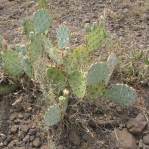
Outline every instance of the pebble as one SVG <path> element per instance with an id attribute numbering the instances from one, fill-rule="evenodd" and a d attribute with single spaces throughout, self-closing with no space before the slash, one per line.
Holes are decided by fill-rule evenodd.
<path id="1" fill-rule="evenodd" d="M 18 129 L 18 126 L 12 126 L 10 130 L 11 133 L 13 134 L 17 133 Z"/>
<path id="2" fill-rule="evenodd" d="M 127 124 L 127 127 L 130 133 L 131 132 L 133 134 L 137 134 L 137 135 L 141 133 L 142 133 L 145 128 L 147 124 L 147 122 L 143 114 L 140 113 L 137 117 L 129 120 Z"/>
<path id="3" fill-rule="evenodd" d="M 69 138 L 71 143 L 75 145 L 79 146 L 81 141 L 80 142 L 80 138 L 76 131 L 72 131 L 74 130 L 70 131 Z"/>
<path id="4" fill-rule="evenodd" d="M 148 134 L 144 136 L 143 137 L 143 143 L 147 145 L 149 145 L 149 134 Z"/>
<path id="5" fill-rule="evenodd" d="M 37 148 L 41 146 L 42 143 L 41 142 L 40 138 L 35 138 L 35 140 L 33 142 L 33 147 L 37 147 Z"/>
<path id="6" fill-rule="evenodd" d="M 117 138 L 115 138 L 115 139 L 117 143 L 119 148 L 126 149 L 137 149 L 136 141 L 133 135 L 128 132 L 126 128 L 122 129 L 124 130 L 120 130 L 116 129 L 115 131 L 117 136 Z M 113 131 L 113 136 L 115 136 L 115 134 Z"/>

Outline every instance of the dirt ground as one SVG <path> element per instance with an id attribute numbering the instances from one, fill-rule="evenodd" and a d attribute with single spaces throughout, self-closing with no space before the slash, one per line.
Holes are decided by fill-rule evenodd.
<path id="1" fill-rule="evenodd" d="M 48 140 L 47 132 L 40 127 L 40 116 L 41 110 L 38 100 L 38 90 L 33 86 L 19 91 L 13 94 L 4 97 L 0 97 L 0 149 L 54 149 L 54 145 L 56 149 L 128 149 L 149 149 L 149 85 L 143 86 L 138 82 L 132 84 L 137 91 L 139 96 L 138 101 L 135 105 L 128 108 L 122 107 L 109 101 L 104 101 L 101 99 L 95 102 L 85 102 L 77 103 L 75 99 L 71 99 L 64 121 L 50 129 L 48 133 L 52 134 Z M 49 10 L 53 17 L 55 27 L 61 22 L 65 22 L 70 27 L 71 31 L 75 33 L 74 36 L 73 44 L 78 44 L 83 41 L 84 27 L 86 23 L 99 22 L 104 18 L 107 29 L 110 34 L 112 40 L 115 41 L 113 46 L 109 45 L 98 51 L 96 56 L 113 51 L 117 53 L 117 55 L 127 55 L 132 50 L 145 50 L 149 49 L 149 0 L 66 0 L 49 0 Z M 23 42 L 24 39 L 21 30 L 21 26 L 23 19 L 33 14 L 36 8 L 34 1 L 24 0 L 0 0 L 0 31 L 11 44 L 16 43 Z"/>

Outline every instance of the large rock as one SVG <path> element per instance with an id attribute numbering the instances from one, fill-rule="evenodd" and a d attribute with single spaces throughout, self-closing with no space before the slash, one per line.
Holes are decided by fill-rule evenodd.
<path id="1" fill-rule="evenodd" d="M 115 135 L 115 141 L 118 147 L 118 148 L 123 149 L 137 149 L 136 141 L 133 135 L 128 132 L 127 129 L 120 130 L 116 129 L 114 133 L 112 134 Z"/>
<path id="2" fill-rule="evenodd" d="M 127 127 L 129 131 L 130 132 L 136 135 L 141 134 L 145 128 L 147 124 L 147 122 L 143 114 L 140 113 L 137 117 L 129 120 L 127 124 Z"/>

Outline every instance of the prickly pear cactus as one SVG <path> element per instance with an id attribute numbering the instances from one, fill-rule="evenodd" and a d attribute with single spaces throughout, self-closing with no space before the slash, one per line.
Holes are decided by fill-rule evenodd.
<path id="1" fill-rule="evenodd" d="M 27 55 L 27 48 L 24 46 L 16 46 L 16 48 L 15 48 L 17 52 L 23 56 Z"/>
<path id="2" fill-rule="evenodd" d="M 48 7 L 48 0 L 37 0 L 39 8 L 42 9 L 47 9 Z"/>
<path id="3" fill-rule="evenodd" d="M 102 26 L 97 26 L 92 29 L 88 34 L 86 37 L 86 39 L 87 45 L 90 51 L 92 51 L 96 50 L 101 47 L 102 43 L 105 39 L 107 36 L 107 34 L 105 30 L 104 26 L 100 25 Z"/>
<path id="4" fill-rule="evenodd" d="M 34 25 L 32 20 L 25 20 L 23 23 L 23 28 L 24 32 L 28 38 L 32 37 L 30 36 L 33 31 L 34 34 L 35 30 L 34 29 Z"/>
<path id="5" fill-rule="evenodd" d="M 34 37 L 30 44 L 28 48 L 28 55 L 30 59 L 30 60 L 32 63 L 36 61 L 36 59 L 37 61 L 39 57 L 40 58 L 42 56 L 43 52 L 42 39 L 40 35 L 38 35 Z"/>
<path id="6" fill-rule="evenodd" d="M 86 46 L 84 45 L 82 45 L 78 47 L 73 50 L 72 53 L 71 53 L 66 57 L 64 57 L 64 63 L 63 61 L 64 65 L 64 68 L 66 72 L 70 74 L 71 73 L 74 71 L 78 70 L 78 71 L 83 69 L 88 63 L 89 59 L 89 52 Z"/>
<path id="7" fill-rule="evenodd" d="M 20 76 L 24 73 L 23 68 L 21 64 L 21 59 L 22 59 L 16 51 L 7 51 L 3 53 L 2 56 L 2 61 L 4 69 L 5 72 L 9 74 L 8 75 L 15 77 L 19 77 Z"/>
<path id="8" fill-rule="evenodd" d="M 64 25 L 60 25 L 57 31 L 57 35 L 58 45 L 60 49 L 63 49 L 69 46 L 69 42 L 70 38 L 69 40 L 70 36 L 69 38 L 70 34 L 68 27 Z"/>
<path id="9" fill-rule="evenodd" d="M 113 86 L 112 84 L 110 88 L 106 90 L 105 95 L 105 97 L 113 101 L 127 106 L 131 104 L 137 99 L 137 95 L 135 90 L 131 87 L 127 86 L 129 85 L 123 84 L 114 84 Z"/>
<path id="10" fill-rule="evenodd" d="M 52 69 L 52 67 L 47 70 L 47 75 L 49 79 L 51 84 L 52 84 L 53 88 L 57 90 L 58 88 L 58 91 L 61 91 L 65 88 L 66 84 L 66 80 L 65 76 L 62 71 L 58 69 L 53 67 Z"/>
<path id="11" fill-rule="evenodd" d="M 118 63 L 118 60 L 115 54 L 113 53 L 108 57 L 107 61 L 107 65 L 109 70 L 109 77 L 107 78 L 106 85 L 108 84 L 112 74 L 113 74 L 113 72 L 115 68 Z"/>
<path id="12" fill-rule="evenodd" d="M 53 104 L 55 105 L 51 105 L 46 112 L 44 117 L 44 121 L 46 126 L 51 126 L 55 125 L 59 122 L 61 121 L 61 110 L 59 106 L 59 104 Z"/>
<path id="13" fill-rule="evenodd" d="M 86 80 L 83 73 L 79 72 L 80 71 L 76 71 L 74 72 L 68 76 L 68 81 L 71 88 L 73 92 L 77 97 L 82 98 L 84 97 L 86 90 Z"/>
<path id="14" fill-rule="evenodd" d="M 35 32 L 38 33 L 44 33 L 48 31 L 49 31 L 49 29 L 51 26 L 52 22 L 52 18 L 49 16 L 47 11 L 42 9 L 43 10 L 38 10 L 35 14 L 33 18 L 33 23 L 35 28 Z"/>
<path id="15" fill-rule="evenodd" d="M 98 85 L 96 84 L 104 85 L 108 78 L 109 72 L 107 64 L 103 62 L 99 63 L 97 63 L 92 65 L 88 72 L 87 77 L 87 84 L 88 86 L 93 85 Z"/>

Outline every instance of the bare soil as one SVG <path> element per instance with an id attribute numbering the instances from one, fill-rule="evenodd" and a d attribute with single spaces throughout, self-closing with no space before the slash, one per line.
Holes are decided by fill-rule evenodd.
<path id="1" fill-rule="evenodd" d="M 39 95 L 38 90 L 32 87 L 18 91 L 13 94 L 4 97 L 0 97 L 0 149 L 53 149 L 52 145 L 52 141 L 55 141 L 56 149 L 120 149 L 119 144 L 121 144 L 116 137 L 115 129 L 123 130 L 125 128 L 129 130 L 129 132 L 134 138 L 138 149 L 145 149 L 149 148 L 149 143 L 148 145 L 143 142 L 143 137 L 147 135 L 149 131 L 149 86 L 141 86 L 139 82 L 136 82 L 131 85 L 137 90 L 139 97 L 137 102 L 135 105 L 128 108 L 122 107 L 109 101 L 104 101 L 101 99 L 95 102 L 84 102 L 78 103 L 75 98 L 71 98 L 69 105 L 64 121 L 50 129 L 49 130 L 51 140 L 47 139 L 47 132 L 44 131 L 40 125 L 41 113 L 40 103 L 38 101 Z M 49 0 L 49 9 L 54 19 L 54 25 L 56 26 L 60 23 L 65 22 L 75 34 L 73 42 L 74 44 L 78 44 L 83 41 L 84 28 L 85 24 L 95 22 L 100 22 L 103 17 L 105 18 L 106 27 L 110 34 L 112 39 L 120 42 L 122 46 L 117 45 L 111 46 L 107 49 L 103 48 L 97 52 L 97 55 L 111 52 L 113 51 L 120 55 L 126 54 L 135 49 L 141 50 L 145 50 L 149 48 L 149 4 L 148 0 L 89 0 Z M 0 33 L 3 34 L 10 44 L 15 43 L 23 42 L 24 38 L 21 30 L 21 26 L 23 19 L 33 14 L 36 8 L 34 1 L 22 0 L 0 0 Z M 127 123 L 141 113 L 145 117 L 144 122 L 146 124 L 139 134 L 136 135 L 127 128 Z M 140 128 L 144 126 L 136 121 Z M 118 78 L 116 73 L 115 77 L 119 81 L 123 81 Z M 130 149 L 136 148 L 133 144 Z M 127 137 L 123 142 L 128 142 Z"/>

